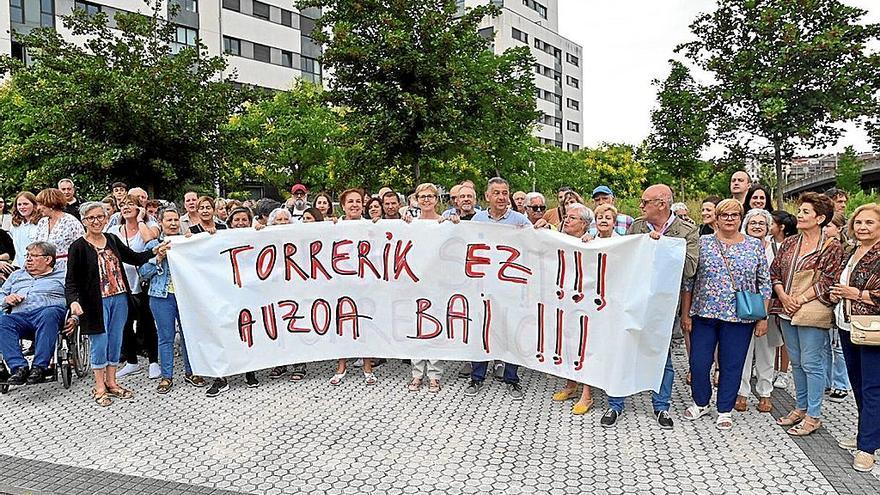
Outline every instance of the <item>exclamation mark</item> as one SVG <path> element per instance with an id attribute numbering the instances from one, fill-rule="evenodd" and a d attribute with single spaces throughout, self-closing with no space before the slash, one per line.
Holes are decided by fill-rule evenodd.
<path id="1" fill-rule="evenodd" d="M 556 282 L 559 289 L 556 293 L 559 300 L 563 299 L 564 295 L 564 290 L 563 290 L 565 279 L 565 272 L 566 268 L 565 259 L 565 254 L 563 250 L 558 250 L 557 278 Z"/>
<path id="2" fill-rule="evenodd" d="M 607 253 L 598 253 L 596 293 L 598 295 L 594 301 L 597 306 L 597 311 L 602 310 L 607 304 L 605 297 L 605 277 L 607 265 Z"/>
<path id="3" fill-rule="evenodd" d="M 575 261 L 575 279 L 573 288 L 576 293 L 572 298 L 575 303 L 579 303 L 584 299 L 583 288 L 583 253 L 579 251 L 575 251 L 574 255 Z"/>
<path id="4" fill-rule="evenodd" d="M 557 308 L 556 311 L 556 343 L 555 352 L 553 360 L 555 365 L 560 365 L 562 361 L 563 321 L 564 310 Z"/>
<path id="5" fill-rule="evenodd" d="M 491 303 L 488 299 L 484 299 L 483 302 L 484 309 L 483 328 L 483 347 L 487 355 L 490 351 L 489 342 L 489 334 L 491 322 Z"/>
<path id="6" fill-rule="evenodd" d="M 538 325 L 537 348 L 537 353 L 536 357 L 539 362 L 544 362 L 544 358 L 543 354 L 544 350 L 544 334 L 545 336 L 544 321 L 545 305 L 542 303 L 538 303 Z"/>
<path id="7" fill-rule="evenodd" d="M 580 339 L 578 351 L 579 359 L 574 362 L 576 372 L 580 370 L 584 367 L 587 346 L 589 318 L 586 314 L 579 317 L 580 329 Z"/>

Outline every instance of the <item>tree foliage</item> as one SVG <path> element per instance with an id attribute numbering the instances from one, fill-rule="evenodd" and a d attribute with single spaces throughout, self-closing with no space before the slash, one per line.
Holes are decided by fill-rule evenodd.
<path id="1" fill-rule="evenodd" d="M 11 76 L 0 92 L 0 166 L 5 184 L 35 189 L 51 185 L 61 177 L 72 176 L 84 189 L 85 196 L 106 192 L 106 185 L 116 179 L 150 188 L 155 194 L 172 195 L 189 183 L 212 184 L 219 147 L 219 128 L 244 97 L 222 74 L 227 65 L 222 57 L 209 57 L 204 46 L 181 48 L 174 45 L 176 26 L 161 17 L 165 10 L 164 2 L 153 0 L 150 16 L 120 11 L 112 22 L 103 12 L 90 16 L 77 9 L 62 22 L 80 42 L 68 41 L 52 29 L 37 29 L 19 38 L 34 61 L 28 67 L 9 57 L 0 57 L 0 69 Z"/>
<path id="2" fill-rule="evenodd" d="M 718 0 L 718 8 L 713 12 L 700 15 L 690 26 L 697 39 L 677 48 L 701 69 L 707 71 L 714 82 L 707 88 L 713 108 L 713 123 L 719 136 L 728 141 L 751 147 L 769 146 L 773 151 L 777 176 L 782 177 L 782 160 L 791 156 L 798 145 L 817 147 L 835 142 L 842 132 L 836 123 L 870 115 L 877 110 L 877 79 L 878 55 L 867 50 L 867 45 L 878 38 L 880 26 L 863 22 L 865 11 L 834 0 Z M 783 182 L 779 181 L 777 196 L 781 202 Z"/>
<path id="3" fill-rule="evenodd" d="M 482 175 L 494 175 L 511 166 L 518 169 L 528 162 L 528 139 L 537 118 L 532 58 L 527 47 L 512 49 L 499 56 L 489 52 L 490 41 L 477 34 L 482 19 L 501 12 L 495 5 L 475 7 L 458 16 L 455 0 L 300 0 L 298 8 L 321 7 L 324 13 L 317 23 L 313 36 L 324 48 L 322 63 L 333 74 L 328 93 L 330 101 L 347 109 L 344 122 L 352 136 L 351 166 L 371 173 L 367 185 L 376 185 L 379 178 L 395 186 L 411 186 L 416 182 L 448 174 L 450 164 L 463 163 L 478 167 Z"/>
<path id="4" fill-rule="evenodd" d="M 861 190 L 861 183 L 862 163 L 852 146 L 847 146 L 844 152 L 838 158 L 836 173 L 836 187 L 845 191 L 851 195 Z"/>

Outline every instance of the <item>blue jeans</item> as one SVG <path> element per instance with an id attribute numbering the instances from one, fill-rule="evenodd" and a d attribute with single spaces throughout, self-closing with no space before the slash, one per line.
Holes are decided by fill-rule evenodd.
<path id="1" fill-rule="evenodd" d="M 46 369 L 49 365 L 54 353 L 58 337 L 65 314 L 65 307 L 58 305 L 40 308 L 25 312 L 0 315 L 0 352 L 5 360 L 11 372 L 29 365 L 22 353 L 20 339 L 24 338 L 34 340 L 35 346 L 33 366 Z"/>
<path id="2" fill-rule="evenodd" d="M 156 325 L 158 336 L 158 356 L 161 369 L 161 377 L 169 379 L 173 378 L 174 342 L 176 331 L 176 324 L 179 320 L 179 311 L 174 293 L 168 293 L 167 297 L 149 297 L 149 303 Z M 184 366 L 186 375 L 192 374 L 184 339 L 183 332 L 181 332 L 181 344 Z"/>
<path id="3" fill-rule="evenodd" d="M 674 378 L 674 370 L 672 362 L 672 353 L 668 353 L 661 384 L 658 392 L 652 392 L 652 404 L 655 412 L 665 411 L 669 411 Z M 625 397 L 615 397 L 609 396 L 608 401 L 609 407 L 620 413 L 623 411 L 625 404 Z"/>
<path id="4" fill-rule="evenodd" d="M 841 330 L 840 337 L 843 353 L 845 357 L 850 381 L 857 406 L 858 418 L 857 448 L 864 452 L 873 453 L 880 448 L 880 372 L 880 347 L 851 344 L 850 332 Z"/>
<path id="5" fill-rule="evenodd" d="M 472 369 L 471 378 L 473 381 L 480 382 L 484 381 L 486 375 L 489 362 L 472 362 Z M 517 373 L 518 369 L 518 366 L 510 363 L 504 363 L 504 372 L 503 379 L 505 383 L 519 383 L 519 378 Z"/>
<path id="6" fill-rule="evenodd" d="M 825 359 L 825 348 L 829 340 L 829 330 L 813 327 L 795 326 L 788 320 L 779 318 L 791 364 L 792 373 L 796 390 L 796 409 L 805 410 L 811 418 L 821 418 L 821 408 L 826 382 Z"/>
<path id="7" fill-rule="evenodd" d="M 729 322 L 717 319 L 694 316 L 691 337 L 691 350 L 689 362 L 692 376 L 692 396 L 695 404 L 703 408 L 709 404 L 712 394 L 710 374 L 716 348 L 718 349 L 719 374 L 719 383 L 716 404 L 719 413 L 728 413 L 733 409 L 741 380 L 746 356 L 750 343 L 755 323 L 743 323 Z"/>
<path id="8" fill-rule="evenodd" d="M 838 329 L 835 327 L 830 330 L 829 337 L 829 342 L 825 348 L 826 388 L 845 390 L 850 390 L 850 383 L 847 374 L 847 368 L 842 349 L 841 340 Z"/>
<path id="9" fill-rule="evenodd" d="M 123 331 L 128 315 L 128 295 L 124 293 L 102 298 L 104 326 L 106 330 L 100 334 L 89 335 L 90 345 L 90 359 L 92 369 L 101 370 L 109 366 L 117 366 L 120 359 Z"/>

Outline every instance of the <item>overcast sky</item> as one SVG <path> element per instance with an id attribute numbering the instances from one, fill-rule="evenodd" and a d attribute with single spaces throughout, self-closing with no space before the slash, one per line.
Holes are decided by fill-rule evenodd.
<path id="1" fill-rule="evenodd" d="M 714 10 L 715 0 L 560 0 L 560 34 L 583 46 L 584 126 L 585 145 L 593 145 L 603 142 L 624 142 L 634 144 L 641 142 L 650 132 L 650 111 L 655 104 L 655 89 L 651 84 L 652 79 L 664 79 L 668 73 L 668 60 L 675 55 L 673 51 L 676 45 L 690 38 L 689 24 L 699 13 Z M 880 0 L 843 0 L 848 4 L 870 11 L 866 19 L 872 22 L 880 22 Z M 857 130 L 850 130 L 837 148 L 852 144 L 860 151 L 869 151 L 865 134 Z"/>

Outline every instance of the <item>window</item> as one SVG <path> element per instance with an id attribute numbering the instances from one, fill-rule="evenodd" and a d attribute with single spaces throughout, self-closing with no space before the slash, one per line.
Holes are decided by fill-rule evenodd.
<path id="1" fill-rule="evenodd" d="M 537 12 L 542 18 L 547 19 L 547 7 L 541 4 L 534 0 L 523 0 L 522 3 L 526 6 Z"/>
<path id="2" fill-rule="evenodd" d="M 270 20 L 270 10 L 269 5 L 255 0 L 253 3 L 253 16 L 266 20 Z"/>
<path id="3" fill-rule="evenodd" d="M 198 37 L 198 31 L 190 28 L 181 26 L 177 26 L 176 32 L 175 43 L 185 46 L 189 46 L 191 47 L 196 46 L 196 41 Z"/>
<path id="4" fill-rule="evenodd" d="M 293 66 L 293 53 L 285 50 L 281 50 L 281 66 L 292 68 Z"/>
<path id="5" fill-rule="evenodd" d="M 240 12 L 240 0 L 223 0 L 222 3 L 223 8 L 230 10 L 237 11 L 235 12 Z"/>
<path id="6" fill-rule="evenodd" d="M 224 36 L 223 40 L 224 42 L 224 52 L 228 54 L 232 55 L 241 56 L 241 41 L 238 39 Z"/>
<path id="7" fill-rule="evenodd" d="M 561 55 L 562 51 L 558 48 L 535 37 L 534 46 L 538 49 L 554 56 L 557 60 L 561 60 Z"/>
<path id="8" fill-rule="evenodd" d="M 562 75 L 560 72 L 543 65 L 535 63 L 535 69 L 536 73 L 555 80 L 556 82 L 561 83 L 561 79 Z"/>
<path id="9" fill-rule="evenodd" d="M 579 81 L 578 79 L 571 76 L 566 76 L 566 80 L 568 85 L 573 87 L 575 88 L 579 88 Z"/>
<path id="10" fill-rule="evenodd" d="M 321 67 L 320 62 L 316 59 L 302 55 L 301 60 L 301 70 L 305 73 L 313 74 L 321 77 Z"/>
<path id="11" fill-rule="evenodd" d="M 186 11 L 196 13 L 198 12 L 198 0 L 177 0 L 181 5 L 183 10 Z"/>
<path id="12" fill-rule="evenodd" d="M 512 28 L 512 37 L 515 39 L 524 43 L 528 43 L 528 35 L 525 33 L 521 31 L 516 28 Z"/>
<path id="13" fill-rule="evenodd" d="M 567 121 L 567 130 L 575 132 L 579 132 L 579 123 L 571 121 Z"/>
<path id="14" fill-rule="evenodd" d="M 576 66 L 579 66 L 579 58 L 576 56 L 569 53 L 566 53 L 566 61 Z"/>
<path id="15" fill-rule="evenodd" d="M 284 9 L 281 9 L 281 24 L 288 27 L 292 27 L 293 26 L 292 19 L 292 12 Z"/>
<path id="16" fill-rule="evenodd" d="M 271 51 L 270 47 L 262 44 L 254 43 L 253 46 L 253 56 L 254 60 L 265 62 L 271 62 Z"/>
<path id="17" fill-rule="evenodd" d="M 572 152 L 576 152 L 579 151 L 580 147 L 579 145 L 569 143 L 567 146 L 568 151 Z"/>
<path id="18" fill-rule="evenodd" d="M 23 0 L 10 0 L 10 14 L 11 22 L 22 24 L 24 23 L 24 15 Z"/>
<path id="19" fill-rule="evenodd" d="M 567 100 L 567 107 L 575 110 L 579 110 L 579 101 L 569 98 Z"/>
<path id="20" fill-rule="evenodd" d="M 54 8 L 54 0 L 40 0 L 40 25 L 43 27 L 55 27 Z"/>
<path id="21" fill-rule="evenodd" d="M 77 0 L 76 0 L 74 4 L 74 8 L 86 11 L 86 12 L 90 17 L 102 11 L 101 5 L 94 4 Z"/>

